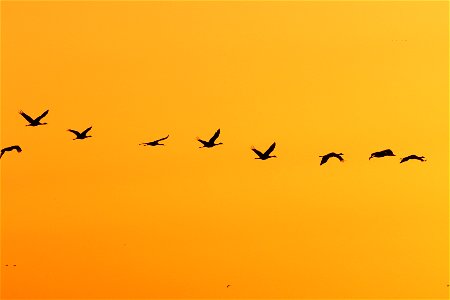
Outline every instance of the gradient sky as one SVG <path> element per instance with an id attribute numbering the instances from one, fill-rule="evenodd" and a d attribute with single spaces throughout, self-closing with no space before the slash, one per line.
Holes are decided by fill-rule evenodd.
<path id="1" fill-rule="evenodd" d="M 23 153 L 6 153 L 1 162 L 1 298 L 275 298 L 447 298 L 449 293 L 449 186 L 448 2 L 138 2 L 1 2 L 1 147 L 20 144 Z M 219 140 L 225 144 L 212 149 L 199 149 L 195 136 L 207 139 L 219 128 L 223 131 Z M 17 113 L 22 109 L 33 117 L 48 109 L 47 125 L 33 128 Z M 255 160 L 252 145 L 263 151 L 275 140 L 277 158 L 265 161 Z M 68 128 L 83 130 L 92 125 L 93 138 L 74 142 Z M 344 152 L 345 163 L 333 160 L 321 167 L 319 156 L 332 151 Z M 398 157 L 367 160 L 371 152 L 391 148 Z M 400 157 L 412 154 L 425 155 L 429 161 L 399 164 Z M 137 144 L 168 135 L 165 147 L 142 147 Z"/>

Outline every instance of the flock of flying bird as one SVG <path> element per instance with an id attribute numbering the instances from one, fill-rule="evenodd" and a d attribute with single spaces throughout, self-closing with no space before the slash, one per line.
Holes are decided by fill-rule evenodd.
<path id="1" fill-rule="evenodd" d="M 48 123 L 41 123 L 41 120 L 48 114 L 49 110 L 47 110 L 38 117 L 34 119 L 22 111 L 18 113 L 29 122 L 26 126 L 36 126 L 45 125 Z M 254 159 L 266 160 L 270 158 L 276 158 L 276 156 L 271 154 L 275 148 L 276 144 L 275 141 L 264 153 L 252 147 L 251 150 L 258 156 Z M 223 144 L 222 142 L 218 143 L 215 143 L 220 134 L 220 129 L 218 129 L 212 137 L 207 141 L 197 138 L 197 139 L 203 146 L 198 148 L 211 148 Z M 343 153 L 338 153 L 332 152 L 325 155 L 321 156 L 320 166 L 324 164 L 331 158 L 336 158 L 343 163 Z M 88 133 L 92 128 L 92 126 L 81 132 L 71 129 L 67 130 L 75 135 L 74 140 L 79 139 L 85 139 L 91 137 Z M 390 156 L 396 156 L 391 149 L 384 150 L 372 153 L 369 159 Z M 169 134 L 166 137 L 156 140 L 139 144 L 145 146 L 165 146 L 160 142 L 169 138 Z M 426 161 L 424 156 L 410 155 L 400 159 L 400 163 L 412 160 Z M 16 145 L 1 149 L 0 158 L 4 155 L 5 152 L 15 150 L 20 153 L 22 150 L 20 146 Z"/>

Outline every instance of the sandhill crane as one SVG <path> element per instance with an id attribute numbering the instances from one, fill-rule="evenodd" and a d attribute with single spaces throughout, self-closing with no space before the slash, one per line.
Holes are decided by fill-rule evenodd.
<path id="1" fill-rule="evenodd" d="M 170 136 L 168 135 L 165 137 L 151 142 L 147 142 L 139 144 L 139 145 L 148 146 L 156 146 L 160 145 L 163 146 L 165 145 L 158 142 L 165 140 Z"/>
<path id="2" fill-rule="evenodd" d="M 93 136 L 87 136 L 87 134 L 92 128 L 92 126 L 88 128 L 82 132 L 81 133 L 75 130 L 69 129 L 67 131 L 74 133 L 76 136 L 77 137 L 72 140 L 80 139 L 83 139 L 88 138 Z"/>
<path id="3" fill-rule="evenodd" d="M 340 162 L 342 162 L 345 160 L 342 157 L 343 153 L 336 153 L 332 152 L 322 156 L 318 156 L 321 157 L 322 157 L 320 164 L 321 165 L 325 164 L 330 158 L 334 157 L 338 158 Z"/>
<path id="4" fill-rule="evenodd" d="M 34 126 L 45 125 L 48 123 L 41 123 L 40 120 L 46 116 L 48 114 L 49 110 L 47 110 L 38 117 L 35 119 L 32 118 L 22 111 L 22 110 L 18 112 L 23 117 L 30 123 L 25 126 Z"/>
<path id="5" fill-rule="evenodd" d="M 423 162 L 427 160 L 425 158 L 424 156 L 410 155 L 409 156 L 402 158 L 400 162 L 401 163 L 405 162 L 412 159 L 418 160 Z"/>
<path id="6" fill-rule="evenodd" d="M 198 148 L 205 148 L 203 147 L 210 148 L 211 148 L 215 146 L 223 144 L 222 142 L 217 144 L 215 144 L 216 139 L 219 137 L 220 133 L 220 129 L 218 129 L 210 140 L 208 141 L 201 140 L 201 139 L 197 137 L 197 141 L 201 142 L 204 145 Z"/>
<path id="7" fill-rule="evenodd" d="M 8 147 L 2 149 L 0 152 L 0 159 L 4 154 L 5 152 L 15 150 L 19 153 L 23 151 L 22 150 L 20 146 L 16 145 Z"/>
<path id="8" fill-rule="evenodd" d="M 375 157 L 375 158 L 379 158 L 387 156 L 395 156 L 395 154 L 393 154 L 392 150 L 388 149 L 384 150 L 372 153 L 369 159 L 369 160 Z"/>
<path id="9" fill-rule="evenodd" d="M 270 154 L 275 148 L 276 144 L 275 142 L 263 153 L 262 153 L 254 147 L 251 147 L 251 150 L 255 152 L 258 156 L 258 157 L 254 159 L 257 159 L 266 160 L 270 158 L 275 158 L 278 156 L 271 156 Z"/>

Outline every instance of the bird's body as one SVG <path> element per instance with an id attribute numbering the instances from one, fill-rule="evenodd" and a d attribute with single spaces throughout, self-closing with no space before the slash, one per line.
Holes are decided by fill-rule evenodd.
<path id="1" fill-rule="evenodd" d="M 384 150 L 372 153 L 370 157 L 369 156 L 369 160 L 375 157 L 375 158 L 379 158 L 387 156 L 395 156 L 395 154 L 389 149 L 385 149 L 387 150 Z"/>
<path id="2" fill-rule="evenodd" d="M 16 145 L 8 147 L 2 149 L 0 152 L 0 158 L 5 154 L 3 153 L 10 151 L 15 150 L 19 153 L 23 151 L 22 150 L 20 146 Z"/>
<path id="3" fill-rule="evenodd" d="M 424 156 L 410 155 L 409 156 L 402 158 L 400 162 L 401 163 L 405 162 L 412 159 L 418 160 L 423 162 L 427 160 L 425 158 Z"/>
<path id="4" fill-rule="evenodd" d="M 67 131 L 74 133 L 76 136 L 77 137 L 72 140 L 80 139 L 83 139 L 88 138 L 93 136 L 88 136 L 87 134 L 92 128 L 92 126 L 88 128 L 82 132 L 81 133 L 75 130 L 69 129 Z"/>
<path id="5" fill-rule="evenodd" d="M 158 142 L 165 140 L 170 136 L 168 135 L 165 137 L 151 142 L 147 142 L 139 144 L 139 145 L 148 146 L 163 146 L 165 145 Z"/>
<path id="6" fill-rule="evenodd" d="M 23 117 L 30 123 L 25 126 L 33 126 L 33 127 L 41 125 L 45 125 L 48 123 L 42 123 L 40 122 L 42 118 L 43 118 L 48 114 L 49 110 L 47 110 L 38 117 L 35 119 L 32 118 L 25 113 L 21 110 L 20 112 L 19 110 L 19 114 Z"/>
<path id="7" fill-rule="evenodd" d="M 204 145 L 200 147 L 198 148 L 211 148 L 215 146 L 223 144 L 224 143 L 215 143 L 216 139 L 219 137 L 220 133 L 220 129 L 218 129 L 213 136 L 214 137 L 211 137 L 209 141 L 204 141 L 197 137 L 197 141 L 198 141 Z"/>
<path id="8" fill-rule="evenodd" d="M 320 164 L 321 165 L 326 163 L 330 158 L 334 157 L 338 158 L 340 162 L 344 162 L 344 159 L 342 157 L 343 153 L 336 153 L 332 152 L 325 155 L 321 156 L 318 157 L 322 157 Z"/>
<path id="9" fill-rule="evenodd" d="M 275 149 L 276 144 L 275 142 L 263 153 L 256 149 L 257 148 L 252 147 L 251 150 L 258 155 L 258 157 L 254 159 L 257 159 L 266 160 L 270 158 L 275 158 L 278 156 L 272 156 L 270 155 L 273 150 Z"/>

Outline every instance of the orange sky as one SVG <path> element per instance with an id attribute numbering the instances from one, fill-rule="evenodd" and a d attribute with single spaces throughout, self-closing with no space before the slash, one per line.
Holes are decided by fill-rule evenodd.
<path id="1" fill-rule="evenodd" d="M 92 2 L 1 2 L 1 147 L 20 144 L 23 153 L 6 153 L 1 160 L 1 298 L 326 298 L 449 298 L 449 203 L 448 2 L 440 2 Z M 49 109 L 46 126 L 28 127 L 17 111 L 22 110 L 34 117 Z M 218 140 L 224 144 L 212 149 L 199 149 L 195 136 L 208 139 L 218 127 L 223 131 Z M 250 145 L 264 151 L 275 140 L 277 158 L 264 161 L 255 160 Z M 318 156 L 332 151 L 343 152 L 346 163 L 331 160 L 322 167 Z M 76 142 L 66 129 L 83 130 L 92 125 L 92 138 Z M 398 157 L 368 160 L 371 152 L 391 148 Z M 168 135 L 165 147 L 142 147 L 137 144 Z M 411 154 L 426 155 L 427 163 L 413 161 L 399 165 L 399 158 Z"/>

